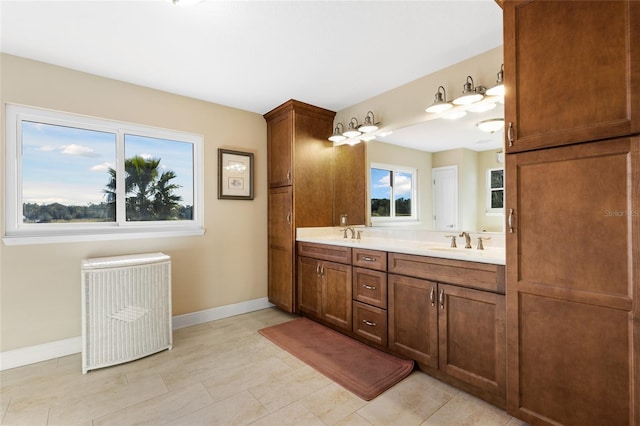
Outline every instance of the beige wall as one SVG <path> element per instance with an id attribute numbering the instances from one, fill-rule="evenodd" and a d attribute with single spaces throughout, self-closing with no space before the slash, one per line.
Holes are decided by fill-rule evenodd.
<path id="1" fill-rule="evenodd" d="M 375 141 L 370 141 L 365 143 L 367 144 L 367 158 L 366 162 L 367 184 L 367 192 L 371 186 L 369 172 L 371 163 L 379 163 L 417 168 L 419 201 L 419 215 L 422 227 L 426 229 L 431 229 L 433 224 L 431 219 L 433 215 L 431 201 L 432 197 L 431 172 L 432 167 L 431 162 L 431 153 L 412 149 Z M 370 208 L 367 208 L 367 218 L 369 219 Z"/>
<path id="2" fill-rule="evenodd" d="M 80 336 L 80 263 L 83 258 L 145 252 L 162 251 L 172 257 L 173 314 L 178 315 L 265 297 L 267 293 L 267 204 L 266 181 L 266 123 L 260 115 L 20 58 L 3 54 L 0 58 L 0 100 L 2 104 L 1 122 L 4 127 L 4 104 L 8 102 L 201 134 L 204 138 L 204 225 L 206 232 L 205 236 L 172 238 L 13 246 L 0 245 L 0 352 Z M 251 201 L 217 200 L 217 149 L 223 147 L 255 153 L 255 199 Z M 0 199 L 4 202 L 4 175 L 0 179 Z M 5 151 L 5 131 L 3 126 L 1 153 Z M 4 204 L 2 204 L 2 230 L 4 234 Z"/>

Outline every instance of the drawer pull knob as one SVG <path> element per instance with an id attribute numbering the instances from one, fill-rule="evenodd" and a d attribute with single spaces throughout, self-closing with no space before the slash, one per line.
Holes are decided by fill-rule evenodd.
<path id="1" fill-rule="evenodd" d="M 366 325 L 371 327 L 376 326 L 376 323 L 371 321 L 365 320 L 361 321 Z"/>
<path id="2" fill-rule="evenodd" d="M 362 255 L 362 260 L 364 261 L 375 262 L 377 259 L 375 257 L 363 256 Z"/>
<path id="3" fill-rule="evenodd" d="M 368 284 L 363 284 L 362 287 L 364 287 L 366 289 L 371 290 L 375 290 L 376 288 L 376 286 L 366 285 Z"/>

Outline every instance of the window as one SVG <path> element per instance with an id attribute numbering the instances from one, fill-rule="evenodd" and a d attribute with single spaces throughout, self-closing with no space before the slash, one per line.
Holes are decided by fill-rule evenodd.
<path id="1" fill-rule="evenodd" d="M 400 222 L 417 221 L 417 205 L 416 176 L 417 172 L 415 168 L 372 163 L 370 170 L 370 203 L 371 207 L 370 214 L 372 222 Z"/>
<path id="2" fill-rule="evenodd" d="M 504 170 L 500 168 L 487 170 L 487 214 L 504 214 Z"/>
<path id="3" fill-rule="evenodd" d="M 201 159 L 202 137 L 197 135 L 7 104 L 6 118 L 7 128 L 5 165 L 6 173 L 6 208 L 5 244 L 15 244 L 102 239 L 154 237 L 202 234 L 202 172 Z"/>

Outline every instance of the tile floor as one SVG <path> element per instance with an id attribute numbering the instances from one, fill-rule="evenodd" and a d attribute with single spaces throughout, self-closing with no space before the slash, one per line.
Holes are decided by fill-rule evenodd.
<path id="1" fill-rule="evenodd" d="M 79 354 L 0 372 L 0 423 L 4 425 L 207 425 L 320 425 L 499 425 L 518 426 L 524 424 L 501 410 L 417 371 L 372 401 L 364 401 L 334 383 L 258 334 L 258 329 L 288 320 L 291 316 L 276 309 L 267 309 L 174 331 L 174 348 L 130 363 L 81 374 L 81 358 Z"/>

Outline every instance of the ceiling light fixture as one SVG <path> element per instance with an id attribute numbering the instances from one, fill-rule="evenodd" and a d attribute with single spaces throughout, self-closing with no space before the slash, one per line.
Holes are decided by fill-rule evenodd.
<path id="1" fill-rule="evenodd" d="M 342 135 L 348 138 L 350 138 L 358 136 L 362 134 L 362 132 L 358 130 L 359 125 L 357 119 L 354 117 L 352 117 L 348 125 L 347 129 Z"/>
<path id="2" fill-rule="evenodd" d="M 436 93 L 434 97 L 434 101 L 432 105 L 425 109 L 426 112 L 433 113 L 440 113 L 448 110 L 454 107 L 452 104 L 446 101 L 446 92 L 443 86 L 439 86 Z"/>
<path id="3" fill-rule="evenodd" d="M 453 104 L 458 105 L 468 105 L 479 101 L 483 99 L 486 89 L 484 86 L 475 86 L 472 77 L 468 75 L 466 83 L 463 86 L 463 92 L 461 96 L 453 100 Z"/>
<path id="4" fill-rule="evenodd" d="M 504 84 L 504 64 L 502 64 L 500 70 L 497 75 L 496 85 L 490 88 L 485 93 L 490 96 L 504 96 L 505 91 Z"/>
<path id="5" fill-rule="evenodd" d="M 169 2 L 175 5 L 180 6 L 191 6 L 201 2 L 203 0 L 166 0 Z"/>
<path id="6" fill-rule="evenodd" d="M 484 120 L 476 124 L 476 127 L 485 132 L 489 133 L 493 133 L 504 128 L 504 118 L 494 118 L 492 119 Z"/>
<path id="7" fill-rule="evenodd" d="M 365 115 L 364 123 L 360 126 L 357 129 L 363 133 L 368 133 L 373 132 L 379 129 L 378 125 L 375 121 L 374 115 L 372 111 L 368 111 L 366 117 Z"/>
<path id="8" fill-rule="evenodd" d="M 333 133 L 328 139 L 329 140 L 336 143 L 344 141 L 347 137 L 342 135 L 342 131 L 345 127 L 341 123 L 337 123 Z"/>

